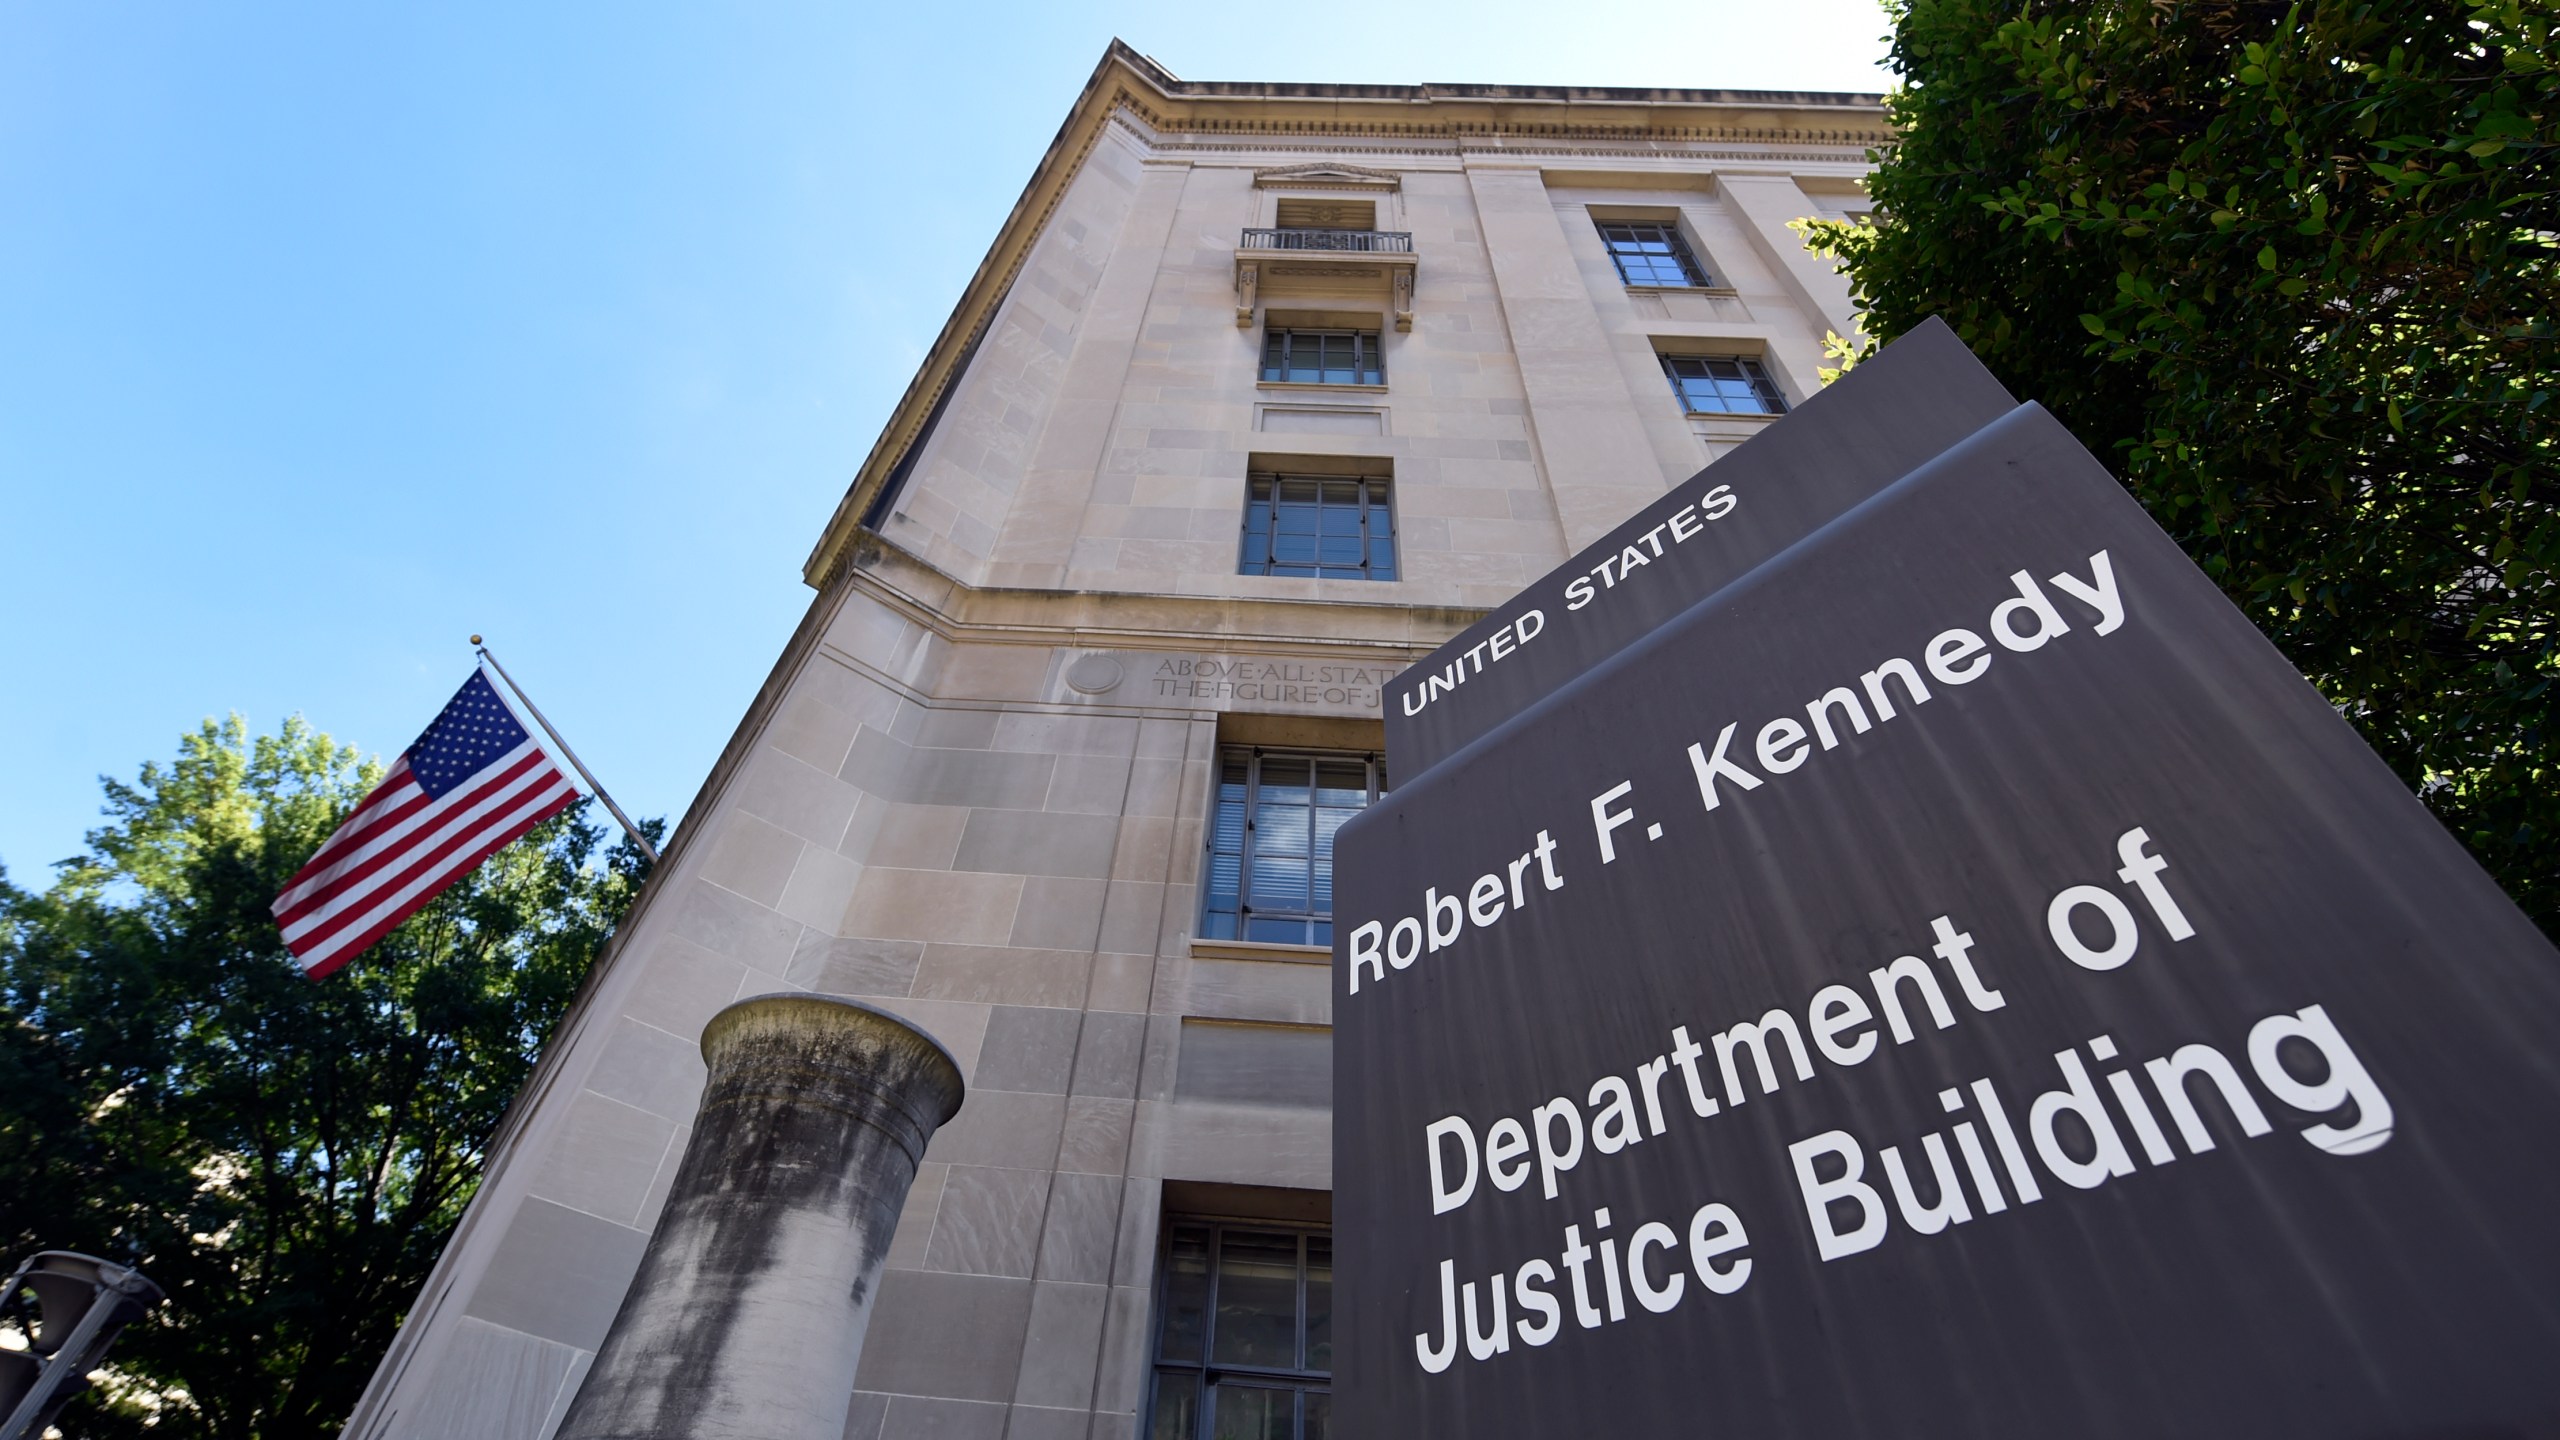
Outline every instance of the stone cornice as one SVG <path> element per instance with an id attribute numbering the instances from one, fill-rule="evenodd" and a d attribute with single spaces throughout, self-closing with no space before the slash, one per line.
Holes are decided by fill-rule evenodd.
<path id="1" fill-rule="evenodd" d="M 945 640 L 957 644 L 1055 646 L 1195 652 L 1222 644 L 1247 645 L 1262 650 L 1330 655 L 1357 652 L 1400 664 L 1421 658 L 1488 613 L 1477 609 L 1311 600 L 1192 596 L 1133 592 L 1036 590 L 969 586 L 887 541 L 865 534 L 850 557 L 844 581 Z"/>
<path id="2" fill-rule="evenodd" d="M 1070 182 L 1096 144 L 1117 125 L 1158 148 L 1362 151 L 1462 155 L 1491 151 L 1523 156 L 1663 157 L 1840 163 L 1892 142 L 1878 95 L 1844 93 L 1474 85 L 1332 85 L 1183 81 L 1115 39 L 1090 77 L 804 564 L 804 580 L 821 591 L 842 570 L 867 512 L 891 474 L 917 443 L 968 352 L 991 319 Z"/>

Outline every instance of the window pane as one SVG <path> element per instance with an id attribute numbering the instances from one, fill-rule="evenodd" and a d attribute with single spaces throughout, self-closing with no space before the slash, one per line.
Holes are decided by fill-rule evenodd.
<path id="1" fill-rule="evenodd" d="M 1353 378 L 1352 338 L 1346 334 L 1328 333 L 1321 338 L 1324 379 L 1329 383 L 1350 383 Z"/>
<path id="2" fill-rule="evenodd" d="M 1293 1440 L 1295 1392 L 1291 1390 L 1228 1384 L 1213 1387 L 1212 1440 Z"/>
<path id="3" fill-rule="evenodd" d="M 1315 821 L 1315 854 L 1330 858 L 1336 833 L 1349 818 L 1357 813 L 1357 808 L 1328 807 L 1317 809 Z"/>
<path id="4" fill-rule="evenodd" d="M 1272 542 L 1272 556 L 1275 563 L 1305 566 L 1316 562 L 1317 538 L 1311 531 L 1300 533 L 1282 533 L 1274 536 Z"/>
<path id="5" fill-rule="evenodd" d="M 1196 1440 L 1199 1397 L 1199 1376 L 1189 1372 L 1167 1371 L 1158 1373 L 1153 1421 L 1148 1430 L 1148 1440 Z"/>
<path id="6" fill-rule="evenodd" d="M 1355 807 L 1366 805 L 1368 798 L 1368 767 L 1356 761 L 1326 760 L 1316 766 L 1314 801 L 1321 805 L 1347 805 Z"/>
<path id="7" fill-rule="evenodd" d="M 1330 1397 L 1328 1392 L 1305 1392 L 1302 1398 L 1304 1421 L 1302 1434 L 1305 1440 L 1329 1440 L 1329 1423 Z"/>
<path id="8" fill-rule="evenodd" d="M 1204 915 L 1200 930 L 1200 938 L 1212 940 L 1230 940 L 1237 939 L 1238 916 L 1231 912 L 1212 911 Z"/>
<path id="9" fill-rule="evenodd" d="M 1306 1305 L 1307 1309 L 1307 1369 L 1329 1372 L 1331 1368 L 1330 1304 L 1331 1295 L 1330 1240 L 1328 1236 L 1309 1236 L 1307 1243 Z M 1311 1409 L 1309 1435 L 1315 1436 L 1314 1413 Z"/>
<path id="10" fill-rule="evenodd" d="M 1218 1298 L 1212 1360 L 1216 1363 L 1292 1368 L 1298 1364 L 1298 1237 L 1293 1234 L 1230 1229 L 1221 1232 L 1218 1259 Z"/>
<path id="11" fill-rule="evenodd" d="M 1226 852 L 1212 852 L 1207 866 L 1208 908 L 1212 910 L 1233 910 L 1237 908 L 1242 863 L 1240 855 Z"/>
<path id="12" fill-rule="evenodd" d="M 1267 792 L 1261 809 L 1254 820 L 1254 848 L 1257 857 L 1276 854 L 1303 856 L 1309 853 L 1311 833 L 1309 809 L 1302 803 L 1304 791 L 1293 791 L 1276 803 Z"/>
<path id="13" fill-rule="evenodd" d="M 1360 535 L 1356 533 L 1356 514 L 1353 518 L 1355 534 L 1327 534 L 1319 537 L 1317 559 L 1319 564 L 1335 567 L 1345 567 L 1346 573 L 1356 578 L 1364 556 L 1364 543 Z M 1329 512 L 1328 523 L 1333 518 Z"/>
<path id="14" fill-rule="evenodd" d="M 1314 534 L 1318 528 L 1317 516 L 1318 486 L 1312 481 L 1283 481 L 1279 487 L 1279 508 L 1277 513 L 1276 528 L 1284 532 Z"/>
<path id="15" fill-rule="evenodd" d="M 1252 861 L 1249 904 L 1253 912 L 1276 911 L 1304 914 L 1310 909 L 1310 878 L 1307 860 L 1302 855 L 1272 856 L 1257 853 Z"/>
<path id="16" fill-rule="evenodd" d="M 1168 1254 L 1165 1303 L 1159 1353 L 1165 1359 L 1199 1360 L 1206 1312 L 1208 1284 L 1209 1230 L 1206 1226 L 1182 1225 L 1175 1227 Z"/>
<path id="17" fill-rule="evenodd" d="M 1764 368 L 1755 362 L 1744 362 L 1745 370 L 1762 402 L 1764 409 L 1770 413 L 1783 413 L 1786 407 L 1782 396 Z"/>
<path id="18" fill-rule="evenodd" d="M 1232 759 L 1223 766 L 1220 786 L 1210 823 L 1204 876 L 1205 912 L 1235 911 L 1239 900 L 1245 832 L 1248 763 Z M 1203 934 L 1215 938 L 1233 938 L 1232 918 L 1222 934 L 1204 927 Z"/>
<path id="19" fill-rule="evenodd" d="M 1264 804 L 1308 804 L 1315 762 L 1310 756 L 1266 755 L 1258 758 L 1260 769 L 1260 795 Z"/>
<path id="20" fill-rule="evenodd" d="M 1243 938 L 1252 942 L 1286 944 L 1301 944 L 1312 943 L 1307 936 L 1308 922 L 1302 918 L 1289 917 L 1275 918 L 1256 915 L 1247 924 Z"/>

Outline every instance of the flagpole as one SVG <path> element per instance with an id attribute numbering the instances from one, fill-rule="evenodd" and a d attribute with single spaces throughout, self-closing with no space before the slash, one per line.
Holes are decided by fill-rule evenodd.
<path id="1" fill-rule="evenodd" d="M 659 859 L 659 852 L 647 836 L 640 831 L 579 759 L 557 730 L 475 634 L 470 637 L 478 655 L 492 667 L 587 783 L 634 842 L 638 844 L 654 865 Z"/>

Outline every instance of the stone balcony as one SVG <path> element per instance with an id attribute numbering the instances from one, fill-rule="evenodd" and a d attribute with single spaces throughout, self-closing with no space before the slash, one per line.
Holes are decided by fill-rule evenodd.
<path id="1" fill-rule="evenodd" d="M 1412 296 L 1418 266 L 1411 233 L 1379 230 L 1275 227 L 1243 229 L 1236 255 L 1237 327 L 1252 328 L 1261 296 L 1268 294 L 1382 301 L 1392 305 L 1395 330 L 1410 331 L 1412 323 Z"/>

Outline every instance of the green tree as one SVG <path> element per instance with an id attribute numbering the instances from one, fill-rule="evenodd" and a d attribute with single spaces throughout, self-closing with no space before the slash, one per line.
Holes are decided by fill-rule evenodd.
<path id="1" fill-rule="evenodd" d="M 2144 506 L 2336 705 L 2548 932 L 2560 933 L 2560 778 L 2553 775 L 2555 611 L 2560 609 L 2560 468 L 2555 467 L 2555 319 L 2560 319 L 2560 15 L 2547 0 L 2384 0 L 2289 4 L 2239 0 L 1890 0 L 1899 142 L 1872 179 L 1882 226 L 1812 225 L 1817 243 L 1845 262 L 1875 341 L 1941 313 L 2016 393 L 2041 401 L 2122 474 Z"/>
<path id="2" fill-rule="evenodd" d="M 61 1423 L 74 1436 L 317 1437 L 337 1432 L 478 1183 L 484 1147 L 603 942 L 644 879 L 646 861 L 627 840 L 610 850 L 573 809 L 509 847 L 333 976 L 315 983 L 297 971 L 267 910 L 275 894 L 382 772 L 295 718 L 278 735 L 250 738 L 237 716 L 184 737 L 173 764 L 146 763 L 134 784 L 106 782 L 108 823 L 41 894 L 0 884 L 0 1255 L 75 1248 L 135 1264 L 170 1291 L 165 1305 L 125 1334 L 110 1361 L 119 1391 L 74 1406 Z"/>

